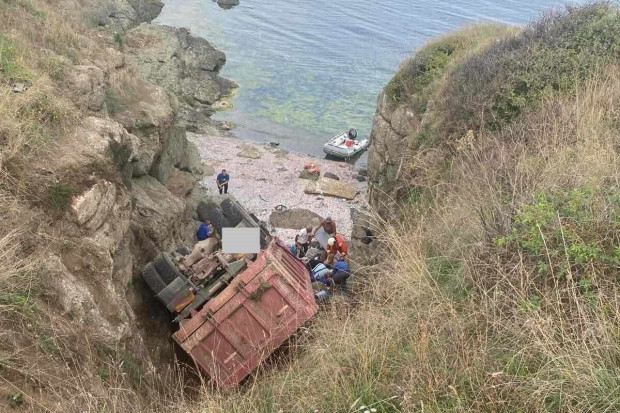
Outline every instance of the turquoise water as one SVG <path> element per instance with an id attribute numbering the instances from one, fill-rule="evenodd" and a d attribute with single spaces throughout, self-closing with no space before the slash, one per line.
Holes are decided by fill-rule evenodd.
<path id="1" fill-rule="evenodd" d="M 465 24 L 480 21 L 494 21 L 512 24 L 525 24 L 546 9 L 559 6 L 562 2 L 549 0 L 377 0 L 242 0 L 240 5 L 228 10 L 222 9 L 212 0 L 165 0 L 165 6 L 156 23 L 189 28 L 193 34 L 208 39 L 213 45 L 226 53 L 228 60 L 221 74 L 241 85 L 231 109 L 217 114 L 215 118 L 233 121 L 237 126 L 235 133 L 240 137 L 256 141 L 280 141 L 284 147 L 316 155 L 321 154 L 321 145 L 330 137 L 351 127 L 357 128 L 360 138 L 369 136 L 378 93 L 396 71 L 400 62 L 431 38 Z"/>

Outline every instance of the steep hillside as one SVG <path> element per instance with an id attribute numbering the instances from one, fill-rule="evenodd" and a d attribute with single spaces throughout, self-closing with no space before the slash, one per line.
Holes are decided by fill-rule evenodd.
<path id="1" fill-rule="evenodd" d="M 112 2 L 0 0 L 0 208 L 0 378 L 1 410 L 77 412 L 507 412 L 607 412 L 620 411 L 620 348 L 618 344 L 620 245 L 620 36 L 620 11 L 606 2 L 549 14 L 522 30 L 493 25 L 470 27 L 431 42 L 403 66 L 380 95 L 369 162 L 376 240 L 371 245 L 380 262 L 355 274 L 352 298 L 333 300 L 307 328 L 237 392 L 222 395 L 201 381 L 186 382 L 177 370 L 159 362 L 173 356 L 163 337 L 166 323 L 140 294 L 138 268 L 159 250 L 175 246 L 188 237 L 192 198 L 173 193 L 165 185 L 173 177 L 192 187 L 201 167 L 183 133 L 210 108 L 214 96 L 231 86 L 217 77 L 222 55 L 182 32 L 135 25 L 149 19 L 159 2 L 120 0 Z M 184 51 L 186 46 L 204 49 L 214 60 L 186 65 L 185 79 L 196 79 L 198 68 L 215 89 L 192 90 L 169 74 L 180 69 L 165 57 Z M 165 47 L 161 54 L 147 46 L 156 43 Z"/>
<path id="2" fill-rule="evenodd" d="M 185 128 L 209 125 L 211 106 L 233 85 L 217 75 L 225 60 L 224 54 L 185 31 L 145 24 L 157 15 L 163 3 L 156 1 L 0 0 L 0 209 L 0 387 L 0 410 L 78 412 L 156 411 L 168 404 L 167 396 L 182 398 L 184 394 L 173 364 L 174 353 L 170 343 L 168 321 L 142 283 L 138 270 L 158 252 L 190 242 L 195 224 L 191 219 L 203 170 L 196 147 L 186 139 Z M 154 55 L 167 66 L 157 71 L 166 78 L 149 77 L 145 53 Z M 196 94 L 208 89 L 205 99 L 188 99 L 187 89 Z M 139 41 L 149 42 L 150 49 L 134 47 Z"/>
<path id="3" fill-rule="evenodd" d="M 371 201 L 379 213 L 394 220 L 387 223 L 376 217 L 377 242 L 383 246 L 380 263 L 357 274 L 355 303 L 334 302 L 313 325 L 310 333 L 289 350 L 292 359 L 278 370 L 269 367 L 242 392 L 230 397 L 205 397 L 202 402 L 205 411 L 454 412 L 606 412 L 619 410 L 620 382 L 617 336 L 620 312 L 617 275 L 620 268 L 620 190 L 619 145 L 620 81 L 618 59 L 620 16 L 617 8 L 603 3 L 547 15 L 523 30 L 490 26 L 466 28 L 429 44 L 404 65 L 380 96 L 370 157 L 373 192 Z"/>

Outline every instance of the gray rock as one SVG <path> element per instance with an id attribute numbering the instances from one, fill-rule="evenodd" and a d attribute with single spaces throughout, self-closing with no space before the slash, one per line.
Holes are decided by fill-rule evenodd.
<path id="1" fill-rule="evenodd" d="M 340 180 L 340 178 L 335 174 L 331 172 L 325 172 L 323 175 L 324 177 L 336 180 Z"/>
<path id="2" fill-rule="evenodd" d="M 309 210 L 301 208 L 295 208 L 293 209 L 289 209 L 282 211 L 275 211 L 270 215 L 269 222 L 274 227 L 292 229 L 302 229 L 309 225 L 316 226 L 324 219 L 321 216 Z"/>
<path id="3" fill-rule="evenodd" d="M 185 216 L 186 203 L 178 197 L 171 193 L 167 188 L 154 178 L 149 176 L 145 176 L 133 180 L 133 189 L 132 194 L 133 202 L 135 206 L 132 213 L 132 222 L 140 226 L 147 237 L 154 241 L 159 248 L 164 249 L 170 244 L 175 235 L 181 230 L 179 223 Z"/>
<path id="4" fill-rule="evenodd" d="M 310 180 L 315 181 L 319 179 L 320 177 L 320 173 L 311 173 L 305 170 L 302 170 L 299 175 L 299 178 L 302 179 Z"/>
<path id="5" fill-rule="evenodd" d="M 217 0 L 217 5 L 224 9 L 230 9 L 240 4 L 240 1 L 238 0 Z"/>
<path id="6" fill-rule="evenodd" d="M 159 15 L 164 5 L 160 0 L 107 0 L 91 6 L 85 19 L 93 26 L 107 26 L 111 29 L 121 31 L 127 30 L 143 22 L 150 22 Z"/>
<path id="7" fill-rule="evenodd" d="M 362 176 L 367 177 L 368 175 L 368 169 L 364 167 L 357 169 L 357 173 Z"/>
<path id="8" fill-rule="evenodd" d="M 367 181 L 367 178 L 365 176 L 358 174 L 357 174 L 353 177 L 359 182 L 363 182 Z"/>
<path id="9" fill-rule="evenodd" d="M 242 149 L 237 154 L 238 157 L 253 159 L 258 159 L 262 157 L 262 152 L 256 147 L 252 145 L 245 144 L 241 144 L 239 148 Z"/>
<path id="10" fill-rule="evenodd" d="M 167 26 L 143 24 L 128 32 L 125 38 L 125 49 L 129 56 L 129 60 L 136 64 L 144 78 L 162 87 L 176 96 L 180 105 L 179 119 L 187 129 L 199 131 L 211 122 L 208 117 L 214 112 L 212 105 L 223 96 L 230 94 L 237 85 L 233 82 L 218 76 L 219 71 L 226 61 L 224 53 L 212 47 L 210 43 L 204 39 L 192 36 L 187 29 L 179 29 Z"/>
<path id="11" fill-rule="evenodd" d="M 72 68 L 65 77 L 65 83 L 64 85 L 68 92 L 72 94 L 74 102 L 78 105 L 87 110 L 95 111 L 99 111 L 103 109 L 105 98 L 105 94 L 106 82 L 104 70 L 94 65 L 90 64 L 88 65 L 80 65 L 72 66 Z"/>
<path id="12" fill-rule="evenodd" d="M 318 180 L 313 182 L 309 182 L 304 191 L 306 194 L 317 194 L 342 198 L 350 200 L 354 199 L 358 192 L 357 188 L 343 182 L 323 177 Z"/>
<path id="13" fill-rule="evenodd" d="M 184 198 L 190 194 L 196 185 L 199 180 L 196 176 L 188 172 L 178 169 L 174 169 L 167 180 L 165 186 L 171 193 L 180 198 Z"/>
<path id="14" fill-rule="evenodd" d="M 288 171 L 288 169 L 284 167 L 279 167 L 278 169 L 277 167 L 277 172 L 284 172 Z"/>

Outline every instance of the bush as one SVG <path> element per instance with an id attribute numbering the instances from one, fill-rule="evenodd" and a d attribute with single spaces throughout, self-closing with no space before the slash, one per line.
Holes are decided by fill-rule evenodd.
<path id="1" fill-rule="evenodd" d="M 506 248 L 518 248 L 532 264 L 536 266 L 536 272 L 542 276 L 551 276 L 562 278 L 568 275 L 579 281 L 585 290 L 591 286 L 591 274 L 612 275 L 620 269 L 620 243 L 618 218 L 620 217 L 620 196 L 618 191 L 591 188 L 586 186 L 573 189 L 538 195 L 535 202 L 524 206 L 514 219 L 514 225 L 509 235 L 495 239 L 497 244 Z"/>
<path id="2" fill-rule="evenodd" d="M 512 122 L 527 110 L 535 108 L 543 100 L 552 96 L 574 92 L 577 83 L 597 75 L 604 66 L 620 62 L 620 12 L 617 7 L 607 3 L 596 3 L 580 7 L 569 7 L 563 12 L 548 12 L 543 18 L 527 27 L 520 35 L 507 38 L 467 60 L 452 73 L 443 94 L 444 129 L 442 135 L 446 137 L 459 138 L 469 129 L 479 130 L 483 125 L 492 130 L 497 130 Z"/>
<path id="3" fill-rule="evenodd" d="M 61 210 L 66 209 L 73 194 L 73 190 L 68 186 L 61 183 L 49 186 L 48 191 L 48 206 L 54 209 Z"/>

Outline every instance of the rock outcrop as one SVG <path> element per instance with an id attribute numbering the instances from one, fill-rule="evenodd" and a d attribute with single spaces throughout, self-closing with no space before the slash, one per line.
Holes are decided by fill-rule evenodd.
<path id="1" fill-rule="evenodd" d="M 310 181 L 305 188 L 304 192 L 308 194 L 314 194 L 330 196 L 342 198 L 349 200 L 353 200 L 359 191 L 357 188 L 342 181 L 322 177 L 315 181 Z"/>
<path id="2" fill-rule="evenodd" d="M 230 94 L 236 86 L 235 82 L 219 77 L 219 71 L 226 61 L 225 54 L 216 49 L 206 40 L 191 35 L 187 29 L 180 29 L 167 26 L 156 26 L 148 24 L 142 24 L 126 34 L 124 44 L 125 50 L 129 55 L 129 61 L 138 66 L 143 77 L 154 84 L 162 87 L 177 98 L 180 106 L 179 111 L 180 126 L 192 131 L 199 131 L 211 124 L 209 117 L 214 111 L 212 106 L 222 97 Z"/>
<path id="3" fill-rule="evenodd" d="M 404 164 L 410 149 L 410 137 L 420 126 L 420 122 L 406 104 L 395 105 L 388 101 L 385 91 L 382 91 L 379 96 L 371 134 L 371 143 L 369 151 L 368 168 L 369 188 L 368 193 L 369 203 L 379 211 L 390 211 L 394 204 L 406 195 L 406 188 L 398 183 L 408 165 Z"/>
<path id="4" fill-rule="evenodd" d="M 106 26 L 112 30 L 123 31 L 144 22 L 150 22 L 159 15 L 164 5 L 163 1 L 155 0 L 101 0 L 93 6 L 88 15 L 91 25 L 100 26 Z"/>
<path id="5" fill-rule="evenodd" d="M 269 218 L 269 222 L 273 227 L 289 229 L 301 229 L 310 225 L 317 226 L 323 219 L 321 216 L 307 209 L 301 208 L 295 208 L 281 211 L 276 211 L 272 212 Z"/>

